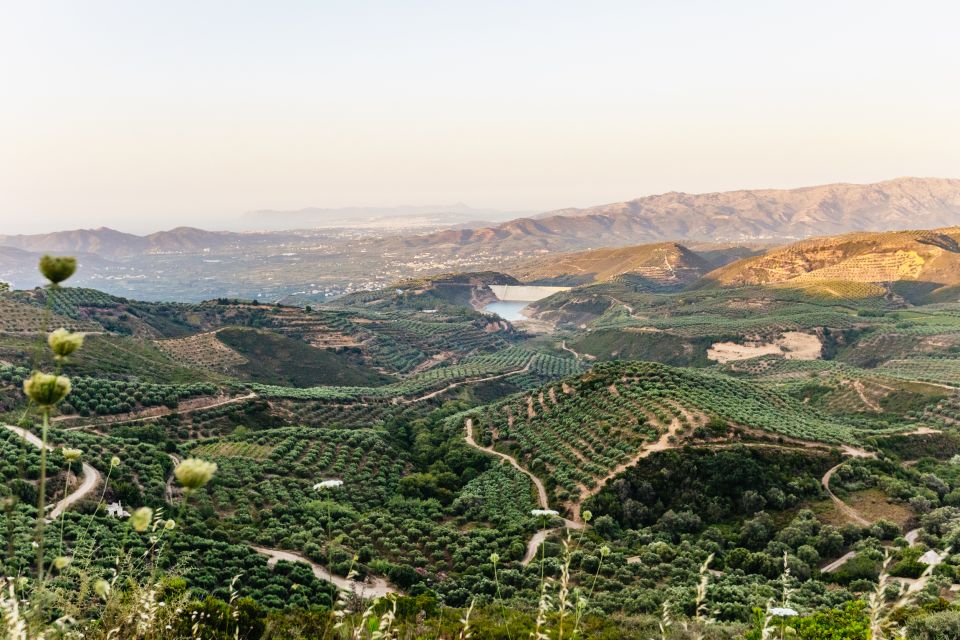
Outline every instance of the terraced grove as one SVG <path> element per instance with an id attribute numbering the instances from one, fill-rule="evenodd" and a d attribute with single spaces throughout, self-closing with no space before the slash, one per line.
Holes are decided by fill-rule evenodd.
<path id="1" fill-rule="evenodd" d="M 602 364 L 580 377 L 565 380 L 470 413 L 470 419 L 476 441 L 514 456 L 522 466 L 544 480 L 553 502 L 574 508 L 606 481 L 643 456 L 651 446 L 667 448 L 690 429 L 705 424 L 710 417 L 737 426 L 766 431 L 793 438 L 835 444 L 856 443 L 861 436 L 876 432 L 878 425 L 864 421 L 862 425 L 833 418 L 777 388 L 709 371 L 675 368 L 655 363 L 619 363 Z"/>

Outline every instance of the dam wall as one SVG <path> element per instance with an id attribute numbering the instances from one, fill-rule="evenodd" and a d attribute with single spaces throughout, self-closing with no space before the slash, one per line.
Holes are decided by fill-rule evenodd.
<path id="1" fill-rule="evenodd" d="M 509 302 L 513 301 L 520 302 L 530 302 L 537 301 L 559 292 L 566 291 L 571 287 L 543 286 L 509 285 L 488 285 L 490 289 L 499 301 Z"/>

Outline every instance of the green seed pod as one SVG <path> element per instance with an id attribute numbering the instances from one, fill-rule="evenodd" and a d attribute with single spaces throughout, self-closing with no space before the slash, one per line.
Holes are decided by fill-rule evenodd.
<path id="1" fill-rule="evenodd" d="M 115 468 L 119 466 L 120 466 L 121 462 L 120 458 L 117 456 L 113 456 L 111 459 L 110 464 L 111 468 Z"/>
<path id="2" fill-rule="evenodd" d="M 111 585 L 107 580 L 103 579 L 97 579 L 94 585 L 94 590 L 97 595 L 103 599 L 106 600 L 110 593 L 111 589 Z"/>
<path id="3" fill-rule="evenodd" d="M 56 285 L 72 276 L 76 269 L 77 264 L 75 258 L 66 256 L 58 257 L 48 255 L 44 255 L 40 260 L 39 267 L 42 274 L 52 283 Z"/>
<path id="4" fill-rule="evenodd" d="M 62 360 L 81 347 L 85 336 L 81 333 L 73 333 L 64 328 L 60 328 L 48 335 L 48 343 L 57 360 Z"/>
<path id="5" fill-rule="evenodd" d="M 25 394 L 39 406 L 48 409 L 59 403 L 70 393 L 71 387 L 70 381 L 67 377 L 35 372 L 31 377 L 24 380 L 23 387 Z"/>
<path id="6" fill-rule="evenodd" d="M 66 462 L 71 463 L 78 461 L 81 458 L 82 452 L 80 449 L 64 447 L 62 450 L 62 454 Z"/>
<path id="7" fill-rule="evenodd" d="M 193 491 L 203 487 L 210 481 L 217 469 L 217 464 L 194 458 L 188 458 L 179 464 L 174 470 L 174 474 L 178 482 L 188 491 Z"/>
<path id="8" fill-rule="evenodd" d="M 133 512 L 133 513 L 130 517 L 130 523 L 133 529 L 138 532 L 145 532 L 150 526 L 153 514 L 153 510 L 148 507 L 141 507 Z"/>
<path id="9" fill-rule="evenodd" d="M 61 571 L 69 565 L 71 561 L 71 557 L 61 556 L 57 556 L 53 562 L 53 566 L 59 571 Z"/>

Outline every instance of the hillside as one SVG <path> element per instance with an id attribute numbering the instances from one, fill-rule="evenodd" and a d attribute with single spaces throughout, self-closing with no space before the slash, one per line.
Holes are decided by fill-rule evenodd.
<path id="1" fill-rule="evenodd" d="M 212 248 L 222 249 L 233 244 L 249 243 L 252 234 L 241 234 L 226 232 L 214 232 L 188 227 L 179 227 L 142 236 L 122 232 L 106 227 L 94 229 L 80 229 L 33 235 L 0 235 L 0 246 L 40 253 L 47 252 L 92 254 L 105 258 L 127 258 L 146 253 L 169 253 L 184 252 L 193 253 Z"/>
<path id="2" fill-rule="evenodd" d="M 580 503 L 597 492 L 600 486 L 654 451 L 676 448 L 679 440 L 710 424 L 725 426 L 718 432 L 726 434 L 728 425 L 809 443 L 848 444 L 859 442 L 869 432 L 815 410 L 791 396 L 775 389 L 714 372 L 699 371 L 645 362 L 617 362 L 598 365 L 586 373 L 475 411 L 466 421 L 466 430 L 478 442 L 517 457 L 520 465 L 542 479 L 557 506 L 570 507 L 576 520 Z"/>
<path id="3" fill-rule="evenodd" d="M 893 289 L 916 301 L 939 290 L 942 296 L 950 293 L 946 288 L 960 284 L 960 227 L 933 230 L 875 233 L 858 233 L 808 240 L 770 251 L 764 255 L 740 260 L 713 271 L 705 276 L 704 283 L 716 283 L 726 286 L 738 286 L 762 284 L 787 284 L 805 287 L 824 282 L 898 283 Z"/>
<path id="4" fill-rule="evenodd" d="M 621 248 L 602 249 L 558 255 L 545 256 L 527 260 L 508 270 L 512 275 L 524 282 L 543 285 L 578 285 L 609 280 L 618 276 L 629 276 L 636 281 L 648 283 L 652 288 L 666 288 L 683 286 L 697 280 L 710 269 L 710 263 L 685 247 L 675 243 L 657 243 Z"/>
<path id="5" fill-rule="evenodd" d="M 901 178 L 867 185 L 835 184 L 786 190 L 763 189 L 700 194 L 669 193 L 583 209 L 563 209 L 532 218 L 523 218 L 492 227 L 469 230 L 454 230 L 398 239 L 399 246 L 455 250 L 459 254 L 489 251 L 567 251 L 602 246 L 619 246 L 668 240 L 747 241 L 766 239 L 792 239 L 862 230 L 895 230 L 922 227 L 941 227 L 960 223 L 960 180 L 929 178 Z"/>
<path id="6" fill-rule="evenodd" d="M 582 637 L 622 637 L 618 625 L 639 624 L 662 607 L 665 579 L 687 594 L 700 583 L 702 561 L 713 553 L 717 593 L 724 593 L 724 625 L 738 626 L 778 588 L 785 552 L 791 573 L 811 582 L 809 592 L 799 589 L 796 604 L 814 612 L 824 605 L 818 594 L 837 593 L 837 607 L 874 588 L 869 579 L 850 582 L 858 563 L 833 575 L 821 567 L 841 565 L 856 553 L 880 564 L 864 544 L 895 546 L 896 562 L 917 575 L 909 561 L 921 547 L 892 545 L 894 538 L 928 521 L 937 508 L 960 504 L 960 476 L 949 459 L 960 450 L 960 399 L 953 384 L 960 372 L 960 304 L 944 304 L 915 309 L 882 295 L 853 299 L 827 298 L 818 290 L 762 286 L 651 291 L 652 271 L 668 255 L 705 269 L 682 246 L 661 246 L 578 255 L 563 264 L 592 265 L 610 278 L 544 299 L 541 311 L 564 325 L 557 333 L 529 334 L 468 308 L 494 284 L 519 281 L 496 271 L 455 273 L 343 296 L 335 304 L 299 307 L 221 299 L 197 304 L 140 302 L 81 287 L 11 291 L 0 296 L 9 323 L 0 332 L 0 408 L 8 422 L 39 417 L 26 401 L 23 384 L 33 366 L 71 376 L 72 389 L 51 418 L 45 497 L 65 515 L 45 532 L 51 564 L 59 544 L 79 558 L 91 540 L 107 548 L 121 540 L 137 544 L 139 532 L 96 509 L 94 500 L 178 514 L 172 539 L 165 524 L 145 533 L 174 543 L 189 598 L 224 597 L 234 575 L 236 595 L 261 610 L 256 621 L 336 603 L 331 584 L 372 596 L 399 591 L 409 619 L 422 615 L 457 620 L 476 599 L 476 621 L 496 614 L 497 581 L 510 575 L 511 603 L 536 602 L 543 580 L 555 585 L 568 565 L 575 585 L 597 585 L 592 605 L 612 633 Z M 0 476 L 19 501 L 0 516 L 18 551 L 3 561 L 5 575 L 25 575 L 33 558 L 40 437 L 24 442 L 12 427 L 0 430 Z M 61 324 L 92 332 L 66 362 L 55 362 L 44 342 L 43 331 Z M 817 359 L 803 360 L 757 348 L 791 331 L 819 347 Z M 190 493 L 176 472 L 192 456 L 218 465 L 208 485 Z M 718 364 L 708 356 L 718 341 L 731 341 L 747 355 Z M 942 549 L 946 539 L 930 525 L 920 544 Z M 168 572 L 163 556 L 148 557 L 146 571 Z M 922 240 L 949 248 L 948 236 L 931 232 Z M 892 455 L 933 457 L 902 466 Z M 71 449 L 80 450 L 81 470 L 70 466 Z M 516 637 L 533 626 L 519 617 Z M 56 580 L 74 581 L 69 565 Z M 109 550 L 100 566 L 116 566 Z M 551 506 L 570 518 L 553 518 Z M 944 566 L 956 576 L 956 559 Z"/>

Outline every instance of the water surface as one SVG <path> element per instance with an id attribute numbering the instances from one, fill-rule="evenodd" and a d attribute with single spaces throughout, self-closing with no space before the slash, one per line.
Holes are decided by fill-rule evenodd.
<path id="1" fill-rule="evenodd" d="M 527 320 L 528 318 L 520 312 L 531 302 L 527 301 L 497 301 L 489 304 L 484 307 L 484 311 L 490 313 L 495 313 L 502 318 L 512 322 Z"/>

